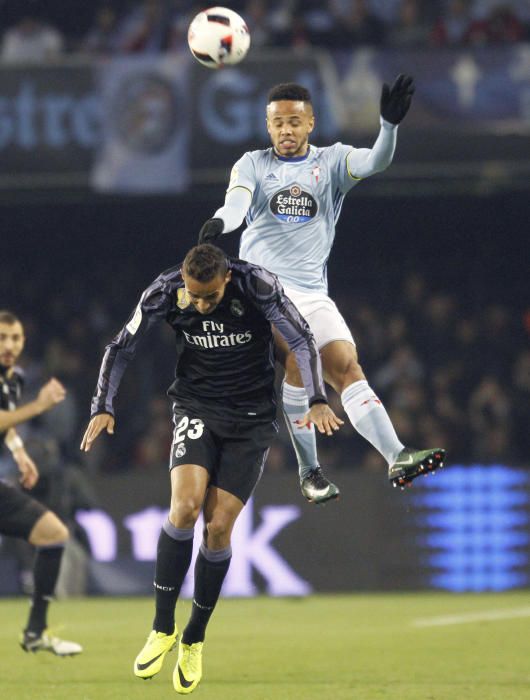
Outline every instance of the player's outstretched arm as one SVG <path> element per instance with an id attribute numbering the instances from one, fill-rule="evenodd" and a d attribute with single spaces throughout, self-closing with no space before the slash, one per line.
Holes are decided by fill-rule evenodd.
<path id="1" fill-rule="evenodd" d="M 304 417 L 300 424 L 310 426 L 311 422 L 316 426 L 320 433 L 330 436 L 344 424 L 344 421 L 337 417 L 329 405 L 324 403 L 315 403 Z"/>
<path id="2" fill-rule="evenodd" d="M 4 432 L 50 409 L 64 400 L 66 393 L 64 386 L 56 379 L 52 378 L 41 388 L 36 399 L 11 411 L 0 411 L 0 432 Z"/>
<path id="3" fill-rule="evenodd" d="M 350 177 L 355 180 L 363 179 L 376 173 L 384 171 L 391 163 L 394 155 L 397 138 L 397 128 L 409 110 L 414 90 L 413 77 L 400 74 L 390 88 L 387 83 L 383 84 L 380 104 L 381 116 L 381 127 L 377 139 L 371 149 L 362 148 L 351 150 L 347 157 L 347 171 Z"/>
<path id="4" fill-rule="evenodd" d="M 410 107 L 415 88 L 412 76 L 400 74 L 396 79 L 391 87 L 387 83 L 383 83 L 380 104 L 380 113 L 384 120 L 395 125 L 399 124 L 405 117 Z"/>
<path id="5" fill-rule="evenodd" d="M 110 414 L 106 413 L 102 413 L 92 417 L 87 427 L 80 446 L 81 451 L 87 452 L 91 450 L 92 444 L 100 433 L 105 430 L 109 434 L 114 434 L 115 418 Z"/>
<path id="6" fill-rule="evenodd" d="M 242 224 L 250 206 L 252 195 L 251 191 L 245 187 L 237 186 L 227 192 L 224 205 L 214 213 L 214 217 L 206 221 L 199 232 L 198 243 L 211 243 L 217 239 L 221 234 L 230 232 L 236 229 Z"/>

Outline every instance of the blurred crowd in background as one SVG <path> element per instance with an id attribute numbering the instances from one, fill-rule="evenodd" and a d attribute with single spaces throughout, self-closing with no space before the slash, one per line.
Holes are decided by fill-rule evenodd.
<path id="1" fill-rule="evenodd" d="M 400 48 L 463 46 L 475 47 L 509 44 L 530 39 L 530 3 L 526 0 L 363 0 L 235 0 L 225 4 L 242 14 L 248 24 L 254 48 L 285 47 L 302 49 L 315 46 L 349 49 L 367 45 Z M 0 0 L 3 33 L 0 55 L 3 62 L 39 62 L 55 59 L 62 54 L 106 55 L 151 53 L 185 50 L 189 21 L 206 5 L 190 0 L 119 0 L 89 3 L 84 0 L 69 0 L 69 13 L 64 12 L 63 0 L 34 1 L 26 0 Z"/>

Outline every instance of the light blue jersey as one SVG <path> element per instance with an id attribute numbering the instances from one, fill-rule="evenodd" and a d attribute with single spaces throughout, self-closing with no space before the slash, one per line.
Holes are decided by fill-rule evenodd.
<path id="1" fill-rule="evenodd" d="M 308 156 L 300 158 L 282 158 L 275 155 L 272 148 L 247 153 L 235 164 L 229 189 L 236 186 L 248 188 L 253 194 L 251 204 L 246 216 L 247 227 L 241 238 L 240 257 L 260 265 L 275 273 L 285 286 L 308 290 L 327 290 L 326 265 L 335 235 L 335 227 L 345 194 L 356 182 L 347 172 L 346 157 L 352 148 L 338 143 L 328 148 L 310 147 Z"/>
<path id="2" fill-rule="evenodd" d="M 245 213 L 247 228 L 242 232 L 239 257 L 263 267 L 276 274 L 284 286 L 302 291 L 327 292 L 327 263 L 335 236 L 335 228 L 345 195 L 360 179 L 386 168 L 392 159 L 396 141 L 395 126 L 382 122 L 380 134 L 373 149 L 359 149 L 340 143 L 320 148 L 310 146 L 306 155 L 301 157 L 283 157 L 276 155 L 272 148 L 245 153 L 233 167 L 225 205 L 214 214 L 225 222 L 224 233 L 239 227 Z"/>

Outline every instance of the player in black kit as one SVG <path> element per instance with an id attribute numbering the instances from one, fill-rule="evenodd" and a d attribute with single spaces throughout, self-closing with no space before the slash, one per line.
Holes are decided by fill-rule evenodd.
<path id="1" fill-rule="evenodd" d="M 34 569 L 34 590 L 29 617 L 20 642 L 25 651 L 48 651 L 60 656 L 73 655 L 82 652 L 82 647 L 77 643 L 57 638 L 46 631 L 48 605 L 55 588 L 65 544 L 68 538 L 68 529 L 55 514 L 23 491 L 0 481 L 0 534 L 25 539 L 37 548 Z M 23 385 L 23 372 L 15 365 L 26 343 L 22 324 L 13 313 L 3 310 L 0 314 L 0 448 L 4 443 L 11 452 L 21 474 L 20 481 L 25 488 L 31 489 L 38 481 L 38 472 L 35 464 L 24 448 L 23 442 L 16 432 L 15 426 L 48 410 L 64 399 L 66 390 L 56 379 L 52 379 L 42 387 L 36 399 L 18 408 Z"/>
<path id="2" fill-rule="evenodd" d="M 139 304 L 124 328 L 106 348 L 92 405 L 92 417 L 80 447 L 88 451 L 100 431 L 114 432 L 114 401 L 123 372 L 134 353 L 140 337 L 157 322 L 166 320 L 175 331 L 177 356 L 175 379 L 168 392 L 173 402 L 175 428 L 169 464 L 172 490 L 169 518 L 162 529 L 158 544 L 155 580 L 156 613 L 151 634 L 134 663 L 135 676 L 149 679 L 161 670 L 166 653 L 176 645 L 175 607 L 180 589 L 191 562 L 194 526 L 202 508 L 205 525 L 204 537 L 195 566 L 195 586 L 191 617 L 179 641 L 178 660 L 172 677 L 175 690 L 183 695 L 193 692 L 202 677 L 202 648 L 207 624 L 218 599 L 231 559 L 230 539 L 233 525 L 261 476 L 270 443 L 277 431 L 274 383 L 274 346 L 271 326 L 272 322 L 296 355 L 311 406 L 305 420 L 314 423 L 320 432 L 331 435 L 342 423 L 327 404 L 319 355 L 308 325 L 287 297 L 275 276 L 256 265 L 227 257 L 219 248 L 208 244 L 192 248 L 183 263 L 161 274 L 142 294 Z"/>

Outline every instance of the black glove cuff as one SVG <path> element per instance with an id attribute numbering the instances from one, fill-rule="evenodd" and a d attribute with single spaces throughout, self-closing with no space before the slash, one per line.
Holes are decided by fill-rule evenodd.
<path id="1" fill-rule="evenodd" d="M 220 218 L 213 218 L 206 221 L 203 225 L 199 233 L 199 244 L 206 243 L 214 240 L 222 234 L 224 227 L 224 221 Z"/>

